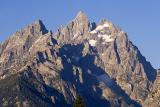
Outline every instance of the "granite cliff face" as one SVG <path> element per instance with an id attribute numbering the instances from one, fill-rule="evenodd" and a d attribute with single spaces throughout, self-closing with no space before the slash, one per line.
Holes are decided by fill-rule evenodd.
<path id="1" fill-rule="evenodd" d="M 160 106 L 159 101 L 159 88 L 158 84 L 159 78 L 159 74 L 141 54 L 137 47 L 133 45 L 131 41 L 129 41 L 126 33 L 121 29 L 109 21 L 105 20 L 101 20 L 98 24 L 90 22 L 86 15 L 82 12 L 79 12 L 74 20 L 67 25 L 58 29 L 54 34 L 48 31 L 40 20 L 38 20 L 19 31 L 13 34 L 10 38 L 0 45 L 0 105 L 3 106 L 37 106 L 42 107 L 47 106 L 68 107 L 72 106 L 74 100 L 76 99 L 77 95 L 81 95 L 86 103 L 86 106 L 103 107 L 109 106 L 114 107 L 142 107 L 140 106 L 149 107 L 155 107 Z"/>

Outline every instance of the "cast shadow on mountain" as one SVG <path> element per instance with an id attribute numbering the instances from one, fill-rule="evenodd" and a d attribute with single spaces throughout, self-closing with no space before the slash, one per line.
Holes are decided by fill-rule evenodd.
<path id="1" fill-rule="evenodd" d="M 20 78 L 20 82 L 19 83 L 22 91 L 26 97 L 30 99 L 34 102 L 35 102 L 35 105 L 39 100 L 43 105 L 43 103 L 47 105 L 48 107 L 52 107 L 54 106 L 58 107 L 61 106 L 66 105 L 66 107 L 69 105 L 65 102 L 65 99 L 63 95 L 64 94 L 62 94 L 52 87 L 49 86 L 45 84 L 41 76 L 42 75 L 37 72 L 32 72 L 33 70 L 32 68 L 28 67 L 27 71 L 21 73 L 20 76 L 21 74 Z M 52 101 L 51 96 L 54 96 L 55 100 L 55 102 Z M 42 105 L 41 105 L 42 107 L 44 106 Z M 26 91 L 27 90 L 29 91 Z M 32 96 L 34 97 L 31 97 Z"/>
<path id="2" fill-rule="evenodd" d="M 98 87 L 96 87 L 96 92 L 93 88 L 93 86 L 98 86 L 99 84 L 99 80 L 98 82 L 97 76 L 104 75 L 102 74 L 108 75 L 103 69 L 99 67 L 94 63 L 95 61 L 95 56 L 97 55 L 91 54 L 87 54 L 85 55 L 82 53 L 84 46 L 83 44 L 74 45 L 68 44 L 64 45 L 59 50 L 60 54 L 59 54 L 62 59 L 63 67 L 63 69 L 61 73 L 61 76 L 63 80 L 68 82 L 69 83 L 70 83 L 76 87 L 76 92 L 77 90 L 78 94 L 82 95 L 86 102 L 87 106 L 96 106 L 107 107 L 111 105 L 106 99 L 102 98 L 102 90 Z M 125 92 L 126 91 L 122 90 L 120 86 L 117 85 L 115 81 L 113 81 L 111 86 L 109 86 L 110 89 L 120 97 L 122 97 L 125 102 L 129 105 L 132 105 L 136 107 L 141 107 L 141 105 L 137 102 L 131 99 L 130 98 Z M 90 51 L 97 51 L 92 48 L 90 48 Z M 79 76 L 81 73 L 82 75 L 81 80 Z M 79 68 L 81 69 L 76 69 Z"/>

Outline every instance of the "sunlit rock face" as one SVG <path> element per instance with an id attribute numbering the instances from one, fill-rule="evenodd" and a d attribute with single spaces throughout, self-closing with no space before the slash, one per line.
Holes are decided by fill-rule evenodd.
<path id="1" fill-rule="evenodd" d="M 81 95 L 86 103 L 86 106 L 102 107 L 106 106 L 117 107 L 139 107 L 152 105 L 156 107 L 158 106 L 159 96 L 158 90 L 159 74 L 141 54 L 137 47 L 130 41 L 128 39 L 127 33 L 109 21 L 103 19 L 98 24 L 90 22 L 84 12 L 79 12 L 74 20 L 65 26 L 61 26 L 54 34 L 46 29 L 41 20 L 38 20 L 17 32 L 13 34 L 10 38 L 0 45 L 0 105 L 3 106 L 17 105 L 24 106 L 45 106 L 50 107 L 54 106 L 59 107 L 63 106 L 67 107 L 71 107 L 78 94 Z"/>

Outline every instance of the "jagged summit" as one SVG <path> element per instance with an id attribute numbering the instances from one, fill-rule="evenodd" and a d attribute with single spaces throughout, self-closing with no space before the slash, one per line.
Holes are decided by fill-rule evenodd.
<path id="1" fill-rule="evenodd" d="M 78 14 L 77 14 L 75 19 L 80 20 L 88 20 L 88 18 L 86 14 L 82 11 L 79 11 Z"/>
<path id="2" fill-rule="evenodd" d="M 38 19 L 36 20 L 31 24 L 36 25 L 40 25 L 44 26 L 44 25 L 41 19 Z"/>
<path id="3" fill-rule="evenodd" d="M 77 26 L 77 27 L 81 27 L 82 28 L 83 26 L 84 30 L 89 30 L 84 28 L 90 26 L 88 24 L 90 23 L 88 18 L 86 14 L 82 11 L 81 11 L 79 12 L 78 13 L 73 21 Z"/>
<path id="4" fill-rule="evenodd" d="M 33 31 L 34 30 L 38 32 L 42 32 L 42 34 L 44 34 L 48 33 L 48 31 L 42 21 L 42 20 L 39 19 L 35 21 L 27 26 L 27 27 L 25 28 Z"/>
<path id="5" fill-rule="evenodd" d="M 55 34 L 55 36 L 57 39 L 59 43 L 66 43 L 73 42 L 75 43 L 80 42 L 85 39 L 88 35 L 89 30 L 90 32 L 91 26 L 91 25 L 87 17 L 84 12 L 80 11 L 74 19 L 66 26 L 62 27 L 59 29 L 58 30 Z"/>
<path id="6" fill-rule="evenodd" d="M 38 106 L 57 107 L 71 107 L 74 101 L 78 95 L 81 95 L 85 102 L 87 107 L 106 107 L 110 106 L 117 107 L 142 107 L 140 106 L 148 107 L 150 104 L 154 107 L 158 107 L 159 98 L 160 94 L 156 91 L 160 89 L 159 84 L 160 77 L 156 70 L 146 60 L 141 54 L 136 46 L 133 45 L 128 39 L 126 33 L 109 21 L 102 20 L 93 27 L 93 24 L 88 19 L 84 12 L 79 12 L 76 17 L 67 25 L 61 28 L 54 34 L 48 31 L 41 20 L 37 20 L 14 34 L 0 46 L 0 107 L 13 105 L 26 106 L 24 105 L 30 106 L 34 105 Z M 155 100 L 154 105 L 152 100 L 147 101 L 151 99 Z"/>

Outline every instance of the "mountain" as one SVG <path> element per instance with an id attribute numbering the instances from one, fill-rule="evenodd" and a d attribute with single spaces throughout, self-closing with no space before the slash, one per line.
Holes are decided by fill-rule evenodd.
<path id="1" fill-rule="evenodd" d="M 38 20 L 15 33 L 13 35 L 0 45 L 0 106 L 4 106 L 43 107 L 71 107 L 75 99 L 80 95 L 85 101 L 87 107 L 143 107 L 148 107 L 150 106 L 155 107 L 160 106 L 159 101 L 159 84 L 160 78 L 158 70 L 154 69 L 150 63 L 142 55 L 138 49 L 128 38 L 127 33 L 109 21 L 103 19 L 97 24 L 94 22 L 90 22 L 84 12 L 80 11 L 75 18 L 68 24 L 59 28 L 55 33 L 48 31 L 42 21 Z"/>

